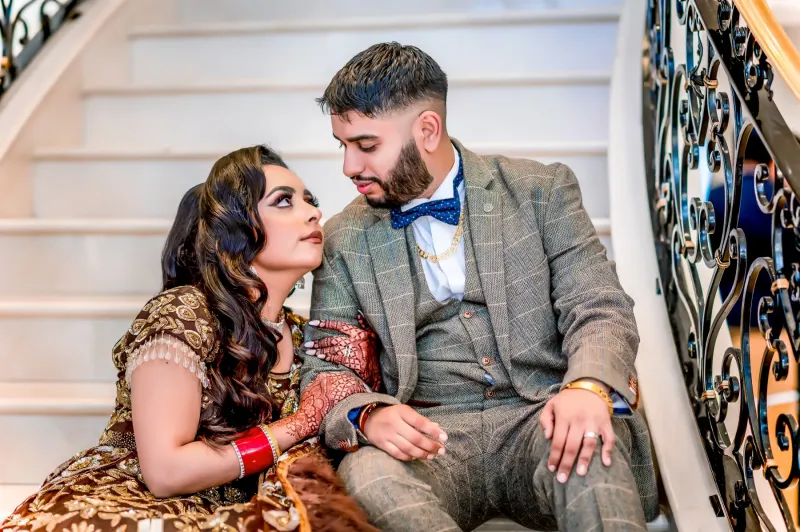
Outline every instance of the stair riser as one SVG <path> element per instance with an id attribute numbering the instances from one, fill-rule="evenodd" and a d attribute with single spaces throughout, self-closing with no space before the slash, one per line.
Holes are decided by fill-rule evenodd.
<path id="1" fill-rule="evenodd" d="M 0 415 L 0 427 L 4 427 L 0 434 L 0 456 L 5 457 L 0 462 L 0 483 L 15 484 L 39 484 L 59 465 L 73 456 L 78 452 L 97 444 L 99 438 L 109 419 L 109 415 Z"/>
<path id="2" fill-rule="evenodd" d="M 275 145 L 301 146 L 307 149 L 330 149 L 337 144 L 331 137 L 330 117 L 324 115 L 314 103 L 318 90 L 298 90 L 281 92 L 235 92 L 204 94 L 93 96 L 87 99 L 85 109 L 85 138 L 87 146 L 112 149 L 119 146 L 160 149 L 167 147 L 192 149 L 200 147 L 249 145 L 264 142 Z M 453 90 L 448 100 L 448 131 L 464 143 L 519 143 L 589 141 L 605 140 L 608 128 L 608 87 L 604 85 L 504 85 L 500 86 L 464 87 Z"/>
<path id="3" fill-rule="evenodd" d="M 42 218 L 96 217 L 101 218 L 158 218 L 173 219 L 180 199 L 190 187 L 204 180 L 214 161 L 210 158 L 205 160 L 178 160 L 50 161 L 38 163 L 35 168 L 35 213 Z M 341 210 L 357 195 L 357 191 L 342 174 L 342 162 L 340 156 L 321 159 L 287 159 L 290 168 L 302 178 L 311 191 L 318 196 L 324 216 L 328 217 Z M 546 163 L 558 161 L 570 166 L 579 178 L 587 211 L 594 217 L 609 217 L 605 155 L 597 155 L 540 157 L 535 154 L 514 154 L 525 158 L 536 159 Z"/>
<path id="4" fill-rule="evenodd" d="M 112 348 L 127 330 L 136 314 L 133 310 L 129 318 L 11 318 L 0 318 L 0 365 L 3 369 L 0 375 L 0 382 L 27 382 L 33 380 L 41 382 L 113 382 L 116 378 L 116 372 L 111 359 Z M 146 296 L 142 301 L 142 305 L 147 301 Z"/>
<path id="5" fill-rule="evenodd" d="M 307 18 L 322 19 L 375 16 L 419 15 L 436 13 L 489 12 L 529 9 L 554 10 L 554 3 L 550 0 L 408 0 L 401 2 L 378 2 L 367 0 L 339 0 L 335 2 L 328 0 L 294 0 L 290 2 L 276 2 L 266 3 L 262 0 L 227 0 L 223 3 L 218 0 L 181 0 L 179 7 L 180 20 L 189 23 L 201 22 L 246 21 L 260 20 L 265 21 L 294 20 Z M 592 8 L 622 5 L 622 0 L 559 0 L 556 5 L 560 9 Z"/>
<path id="6" fill-rule="evenodd" d="M 160 270 L 160 255 L 166 235 L 0 235 L 0 257 L 14 257 L 13 261 L 0 261 L 0 293 L 7 297 L 58 295 L 143 294 L 156 293 L 161 285 Z"/>
<path id="7" fill-rule="evenodd" d="M 155 235 L 50 235 L 15 236 L 0 235 L 0 256 L 14 257 L 13 261 L 0 263 L 0 293 L 9 297 L 39 296 L 117 295 L 156 294 L 161 286 L 160 259 L 165 236 Z M 311 288 L 308 284 L 304 293 L 309 294 Z"/>
<path id="8" fill-rule="evenodd" d="M 534 75 L 543 72 L 560 72 L 578 70 L 610 70 L 613 65 L 616 22 L 523 24 L 504 26 L 401 29 L 383 28 L 356 30 L 290 32 L 187 36 L 140 36 L 131 41 L 133 83 L 157 84 L 185 82 L 192 79 L 203 80 L 264 79 L 327 84 L 331 78 L 352 56 L 376 43 L 391 41 L 418 46 L 436 60 L 449 77 L 470 77 L 490 75 Z M 559 53 L 547 53 L 559 42 L 570 44 L 558 47 Z M 520 54 L 521 49 L 531 53 Z"/>

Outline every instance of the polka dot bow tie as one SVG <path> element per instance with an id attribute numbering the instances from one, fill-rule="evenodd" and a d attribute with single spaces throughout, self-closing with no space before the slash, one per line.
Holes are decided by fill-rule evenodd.
<path id="1" fill-rule="evenodd" d="M 417 206 L 409 210 L 403 211 L 399 208 L 392 209 L 390 213 L 392 228 L 399 229 L 406 227 L 421 216 L 431 216 L 443 222 L 454 226 L 458 225 L 461 209 L 461 205 L 458 188 L 463 180 L 463 163 L 459 160 L 459 170 L 453 182 L 453 198 L 430 201 Z"/>

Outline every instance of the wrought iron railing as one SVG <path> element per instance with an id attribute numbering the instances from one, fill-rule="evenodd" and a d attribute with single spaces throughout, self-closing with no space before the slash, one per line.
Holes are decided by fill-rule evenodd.
<path id="1" fill-rule="evenodd" d="M 15 6 L 13 0 L 0 0 L 0 98 L 40 50 L 44 44 L 65 22 L 78 16 L 77 7 L 83 0 L 26 0 Z M 30 28 L 38 26 L 38 31 Z"/>
<path id="2" fill-rule="evenodd" d="M 649 0 L 644 68 L 643 121 L 653 232 L 664 294 L 691 404 L 718 491 L 709 498 L 718 516 L 728 520 L 732 530 L 772 530 L 795 527 L 797 508 L 792 491 L 800 477 L 800 439 L 796 401 L 779 413 L 769 408 L 776 389 L 783 389 L 782 399 L 797 397 L 796 374 L 800 343 L 800 200 L 794 191 L 800 189 L 800 145 L 781 113 L 774 91 L 781 74 L 756 40 L 736 6 L 729 0 Z"/>

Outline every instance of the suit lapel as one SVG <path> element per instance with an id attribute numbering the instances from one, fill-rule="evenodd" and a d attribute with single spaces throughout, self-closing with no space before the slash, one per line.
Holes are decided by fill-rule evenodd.
<path id="1" fill-rule="evenodd" d="M 466 204 L 470 233 L 477 267 L 485 300 L 497 341 L 498 349 L 506 367 L 510 367 L 509 338 L 509 322 L 507 306 L 504 260 L 503 225 L 503 203 L 499 187 L 494 187 L 494 175 L 491 170 L 478 155 L 466 149 L 457 141 L 452 139 L 464 161 L 464 175 L 466 186 Z"/>
<path id="2" fill-rule="evenodd" d="M 367 241 L 375 270 L 375 274 L 380 300 L 383 304 L 391 342 L 390 346 L 385 345 L 389 354 L 394 355 L 398 370 L 398 385 L 397 398 L 403 403 L 411 397 L 416 385 L 417 375 L 415 301 L 404 230 L 396 230 L 391 227 L 390 217 L 387 210 L 367 231 Z"/>

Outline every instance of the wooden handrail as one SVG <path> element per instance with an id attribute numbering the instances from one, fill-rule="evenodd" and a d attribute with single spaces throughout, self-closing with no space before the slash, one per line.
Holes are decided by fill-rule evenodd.
<path id="1" fill-rule="evenodd" d="M 789 88 L 798 100 L 800 100 L 800 53 L 779 22 L 766 0 L 735 0 L 734 3 L 761 48 L 765 52 L 770 63 L 785 81 Z"/>

